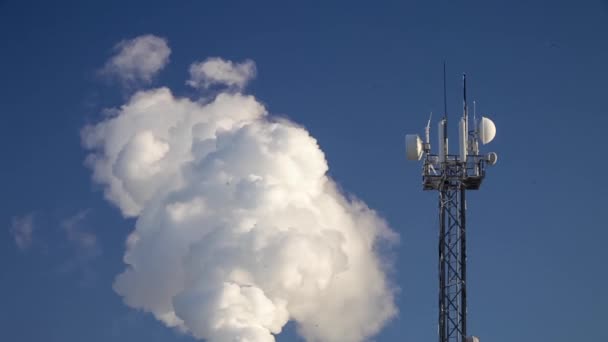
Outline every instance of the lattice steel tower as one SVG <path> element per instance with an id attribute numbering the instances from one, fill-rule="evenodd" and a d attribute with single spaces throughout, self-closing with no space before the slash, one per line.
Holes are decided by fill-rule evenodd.
<path id="1" fill-rule="evenodd" d="M 439 313 L 438 329 L 439 333 L 439 342 L 479 342 L 477 337 L 467 335 L 466 238 L 466 190 L 478 190 L 485 176 L 486 165 L 495 165 L 498 156 L 492 152 L 482 156 L 479 151 L 479 142 L 486 145 L 495 137 L 496 127 L 490 119 L 483 117 L 477 121 L 474 107 L 473 129 L 469 130 L 469 121 L 466 94 L 466 76 L 463 74 L 463 114 L 459 121 L 459 154 L 448 154 L 448 121 L 444 64 L 444 115 L 438 126 L 438 154 L 432 154 L 430 143 L 430 117 L 425 130 L 425 142 L 417 135 L 406 135 L 406 157 L 411 160 L 420 160 L 424 157 L 422 174 L 423 190 L 436 190 L 439 194 Z"/>

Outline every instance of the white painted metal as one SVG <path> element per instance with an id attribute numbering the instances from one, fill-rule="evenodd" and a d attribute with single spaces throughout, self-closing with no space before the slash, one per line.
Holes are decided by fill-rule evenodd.
<path id="1" fill-rule="evenodd" d="M 491 152 L 487 154 L 486 159 L 489 165 L 495 165 L 497 161 L 498 157 L 496 153 L 495 152 Z"/>
<path id="2" fill-rule="evenodd" d="M 430 125 L 432 117 L 432 113 L 431 111 L 429 118 L 429 119 L 425 128 L 425 143 L 428 145 L 430 145 Z"/>
<path id="3" fill-rule="evenodd" d="M 467 154 L 468 131 L 467 126 L 467 121 L 464 117 L 460 119 L 459 126 L 459 139 L 460 157 L 460 161 L 465 162 L 466 162 Z"/>
<path id="4" fill-rule="evenodd" d="M 408 160 L 420 160 L 423 154 L 422 141 L 418 135 L 414 134 L 408 134 L 405 139 L 406 147 L 406 155 Z"/>
<path id="5" fill-rule="evenodd" d="M 438 155 L 439 157 L 439 163 L 444 163 L 446 159 L 446 155 L 448 154 L 448 141 L 446 136 L 445 135 L 445 130 L 446 120 L 442 119 L 438 124 L 439 149 Z"/>
<path id="6" fill-rule="evenodd" d="M 478 129 L 479 135 L 479 137 L 481 141 L 484 145 L 492 141 L 494 138 L 496 134 L 496 127 L 492 120 L 488 118 L 484 117 L 482 117 L 479 123 Z"/>

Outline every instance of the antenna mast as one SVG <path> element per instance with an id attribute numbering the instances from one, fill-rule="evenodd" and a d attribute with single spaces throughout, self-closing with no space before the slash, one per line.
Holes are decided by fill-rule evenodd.
<path id="1" fill-rule="evenodd" d="M 448 111 L 447 113 L 447 100 L 446 81 L 446 63 L 444 60 L 443 69 L 443 87 L 444 95 L 444 118 L 447 122 Z"/>
<path id="2" fill-rule="evenodd" d="M 480 156 L 477 146 L 480 139 L 483 144 L 489 143 L 495 137 L 496 129 L 491 119 L 483 117 L 475 129 L 476 134 L 468 134 L 468 115 L 466 87 L 466 75 L 463 74 L 463 116 L 459 122 L 459 137 L 460 153 L 449 155 L 447 147 L 447 112 L 445 62 L 444 63 L 444 116 L 439 123 L 439 154 L 432 154 L 427 138 L 423 151 L 421 141 L 418 135 L 406 135 L 407 159 L 421 160 L 424 155 L 423 174 L 423 190 L 438 190 L 439 224 L 438 264 L 439 272 L 439 299 L 438 322 L 439 342 L 479 342 L 477 337 L 467 335 L 467 286 L 466 217 L 466 190 L 479 190 L 485 175 L 486 165 L 494 165 L 497 159 L 495 152 Z M 428 137 L 428 123 L 425 132 Z"/>

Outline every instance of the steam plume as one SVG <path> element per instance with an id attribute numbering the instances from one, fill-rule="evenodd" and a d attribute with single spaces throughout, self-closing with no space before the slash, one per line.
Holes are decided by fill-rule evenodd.
<path id="1" fill-rule="evenodd" d="M 396 312 L 392 292 L 376 249 L 378 243 L 395 240 L 396 236 L 379 216 L 360 201 L 345 197 L 327 175 L 327 162 L 315 139 L 303 128 L 289 121 L 271 117 L 254 97 L 236 93 L 232 87 L 211 100 L 194 100 L 174 96 L 168 88 L 139 91 L 111 117 L 82 130 L 83 145 L 90 151 L 87 162 L 93 172 L 93 179 L 104 186 L 106 198 L 119 207 L 125 216 L 137 218 L 134 231 L 128 236 L 124 258 L 127 269 L 115 279 L 114 288 L 129 306 L 150 312 L 167 325 L 212 342 L 242 341 L 255 342 L 272 341 L 288 320 L 295 320 L 300 334 L 308 341 L 346 342 L 360 341 L 376 333 Z M 241 71 L 224 69 L 237 64 L 222 61 L 223 75 L 241 75 Z"/>

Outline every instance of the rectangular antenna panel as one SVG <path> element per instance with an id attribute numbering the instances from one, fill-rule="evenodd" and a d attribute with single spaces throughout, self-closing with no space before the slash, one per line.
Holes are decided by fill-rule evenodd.
<path id="1" fill-rule="evenodd" d="M 438 154 L 440 163 L 444 163 L 446 160 L 446 156 L 448 152 L 448 145 L 447 136 L 445 136 L 446 128 L 446 121 L 447 120 L 443 119 L 439 121 L 438 126 L 439 148 Z"/>
<path id="2" fill-rule="evenodd" d="M 468 134 L 467 125 L 467 121 L 464 117 L 460 119 L 459 126 L 459 139 L 460 157 L 460 161 L 462 162 L 466 162 L 467 154 L 467 146 Z"/>

